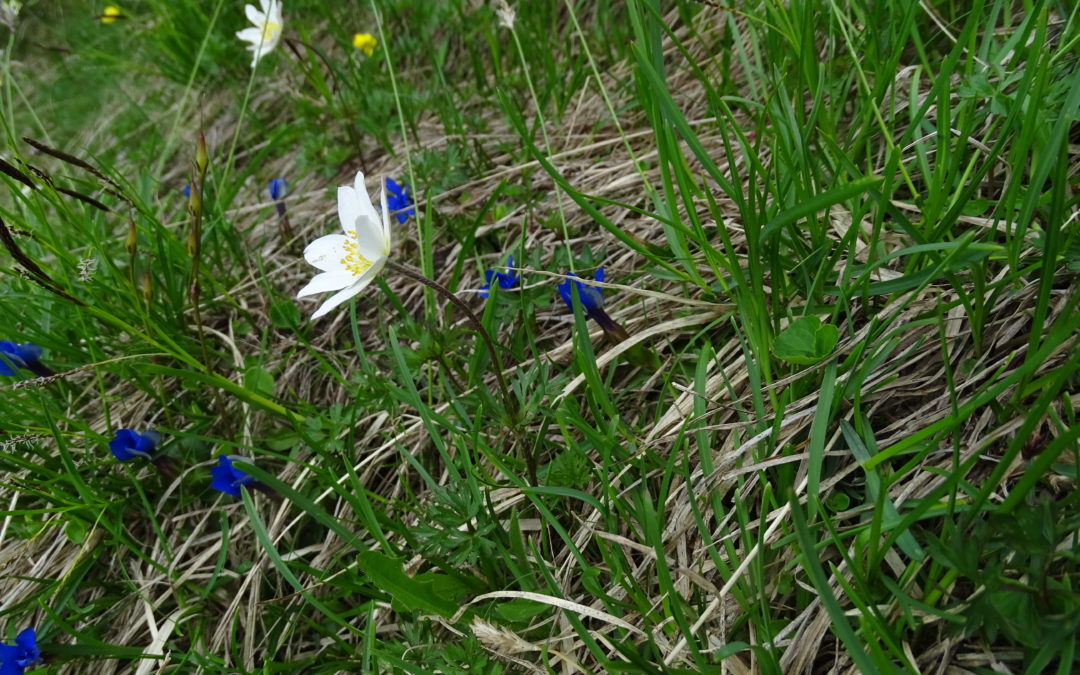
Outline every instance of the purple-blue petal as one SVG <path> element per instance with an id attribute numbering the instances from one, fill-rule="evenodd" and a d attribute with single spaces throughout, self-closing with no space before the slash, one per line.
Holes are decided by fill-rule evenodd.
<path id="1" fill-rule="evenodd" d="M 513 288 L 518 284 L 519 280 L 518 276 L 512 271 L 498 273 L 499 284 L 502 289 L 509 289 Z"/>
<path id="2" fill-rule="evenodd" d="M 24 651 L 16 661 L 16 664 L 21 666 L 26 667 L 37 661 L 40 656 L 40 652 L 36 642 L 36 634 L 33 627 L 27 627 L 16 636 L 16 645 Z"/>
<path id="3" fill-rule="evenodd" d="M 574 279 L 568 278 L 558 285 L 560 295 L 569 309 L 573 312 L 573 305 L 571 289 L 571 283 L 576 284 L 580 302 L 587 314 L 591 314 L 603 308 L 603 298 L 599 288 L 588 286 L 579 280 L 575 273 L 571 272 L 568 276 Z M 603 268 L 598 268 L 594 276 L 594 280 L 603 282 L 604 277 Z"/>
<path id="4" fill-rule="evenodd" d="M 284 178 L 276 177 L 269 182 L 269 193 L 272 199 L 276 201 L 284 197 L 287 191 L 287 184 Z"/>
<path id="5" fill-rule="evenodd" d="M 148 431 L 140 433 L 130 429 L 118 429 L 114 438 L 109 444 L 110 450 L 117 460 L 124 462 L 129 461 L 138 457 L 145 459 L 152 459 L 152 452 L 160 441 L 160 434 L 154 431 Z"/>
<path id="6" fill-rule="evenodd" d="M 0 341 L 0 374 L 10 376 L 15 374 L 15 368 L 26 368 L 37 363 L 44 349 L 36 344 L 28 343 L 19 344 L 9 341 Z"/>
<path id="7" fill-rule="evenodd" d="M 212 488 L 238 498 L 241 496 L 240 487 L 254 482 L 254 478 L 248 475 L 236 466 L 237 462 L 225 455 L 219 455 L 219 465 L 210 468 L 213 479 L 211 484 Z"/>
<path id="8" fill-rule="evenodd" d="M 23 673 L 25 668 L 30 666 L 40 658 L 40 651 L 37 645 L 35 632 L 32 627 L 28 627 L 19 633 L 15 641 L 15 645 L 0 644 L 0 675 L 17 675 Z"/>
<path id="9" fill-rule="evenodd" d="M 410 216 L 415 216 L 415 209 L 408 208 L 414 204 L 411 194 L 411 186 L 407 184 L 400 185 L 390 177 L 386 177 L 385 184 L 388 192 L 387 199 L 387 207 L 393 213 L 399 224 L 404 224 Z"/>

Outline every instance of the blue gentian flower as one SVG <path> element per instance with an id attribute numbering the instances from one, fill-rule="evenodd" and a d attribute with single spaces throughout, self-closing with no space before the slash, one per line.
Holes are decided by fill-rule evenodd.
<path id="1" fill-rule="evenodd" d="M 559 293 L 569 309 L 573 311 L 572 283 L 576 285 L 580 302 L 587 315 L 599 324 L 608 340 L 614 344 L 621 342 L 629 337 L 628 332 L 608 315 L 604 308 L 604 303 L 600 288 L 589 286 L 577 279 L 577 275 L 571 272 L 568 278 L 558 286 Z M 594 274 L 594 281 L 603 282 L 605 278 L 604 269 L 599 267 Z"/>
<path id="2" fill-rule="evenodd" d="M 16 636 L 15 645 L 0 644 L 0 675 L 21 675 L 24 670 L 40 658 L 40 651 L 36 642 L 36 635 L 33 627 L 27 627 Z"/>
<path id="3" fill-rule="evenodd" d="M 124 462 L 140 457 L 149 460 L 153 460 L 152 453 L 162 436 L 156 431 L 145 431 L 141 433 L 126 428 L 117 430 L 113 440 L 108 444 L 112 453 L 119 461 Z"/>
<path id="4" fill-rule="evenodd" d="M 182 192 L 186 197 L 190 197 L 191 193 L 191 189 L 190 185 L 186 185 L 182 188 Z"/>
<path id="5" fill-rule="evenodd" d="M 292 229 L 287 215 L 285 201 L 284 201 L 288 188 L 285 178 L 277 177 L 270 181 L 269 186 L 269 193 L 275 204 L 276 210 L 279 216 L 279 223 L 281 231 L 282 240 L 287 241 L 292 239 Z"/>
<path id="6" fill-rule="evenodd" d="M 247 460 L 239 459 L 225 455 L 219 455 L 219 465 L 210 468 L 213 479 L 211 487 L 237 498 L 241 497 L 240 487 L 245 486 L 256 487 L 254 478 L 250 476 L 237 466 Z"/>
<path id="7" fill-rule="evenodd" d="M 283 198 L 287 191 L 287 185 L 286 180 L 280 177 L 276 177 L 269 182 L 269 194 L 273 200 L 277 201 Z"/>
<path id="8" fill-rule="evenodd" d="M 16 375 L 16 369 L 23 368 L 32 370 L 36 372 L 44 367 L 38 362 L 43 351 L 42 347 L 31 343 L 17 344 L 10 341 L 0 341 L 0 375 L 12 376 Z"/>
<path id="9" fill-rule="evenodd" d="M 489 290 L 493 282 L 497 283 L 500 289 L 507 290 L 516 287 L 520 280 L 517 274 L 512 270 L 501 272 L 494 270 L 487 270 L 485 273 L 486 284 L 482 286 L 478 293 L 482 298 L 489 298 Z M 508 257 L 507 267 L 515 267 L 512 255 Z"/>
<path id="10" fill-rule="evenodd" d="M 571 282 L 577 285 L 579 299 L 587 315 L 594 318 L 596 313 L 603 312 L 603 297 L 599 288 L 587 285 L 581 282 L 568 278 L 558 285 L 558 292 L 572 313 L 573 305 L 571 287 Z M 605 277 L 604 268 L 600 267 L 594 272 L 594 281 L 603 282 Z M 577 279 L 577 275 L 572 272 L 568 275 Z"/>
<path id="11" fill-rule="evenodd" d="M 399 224 L 403 224 L 411 216 L 415 215 L 415 209 L 411 208 L 414 203 L 411 194 L 411 187 L 407 184 L 400 186 L 391 178 L 387 177 L 385 182 L 387 193 L 387 206 L 397 219 Z"/>

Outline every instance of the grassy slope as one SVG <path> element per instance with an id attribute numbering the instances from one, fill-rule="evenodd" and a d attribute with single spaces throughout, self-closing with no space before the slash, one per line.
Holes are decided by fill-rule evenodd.
<path id="1" fill-rule="evenodd" d="M 101 26 L 81 3 L 34 3 L 8 41 L 3 64 L 4 159 L 29 162 L 114 209 L 106 214 L 47 187 L 27 194 L 5 176 L 0 211 L 19 247 L 80 305 L 29 282 L 12 257 L 3 257 L 5 339 L 39 343 L 54 369 L 81 371 L 4 393 L 0 593 L 4 637 L 35 624 L 48 660 L 64 672 L 153 672 L 164 663 L 175 672 L 535 671 L 738 672 L 938 672 L 937 667 L 1068 673 L 1076 668 L 1078 536 L 1076 388 L 1076 201 L 1077 19 L 1066 3 L 743 3 L 734 10 L 705 3 L 520 3 L 512 31 L 480 3 L 401 0 L 356 12 L 340 3 L 287 2 L 285 43 L 252 74 L 234 32 L 245 25 L 235 3 L 150 0 L 124 7 L 129 19 Z M 500 399 L 491 360 L 458 309 L 404 276 L 387 274 L 355 303 L 311 324 L 315 302 L 292 298 L 312 273 L 299 254 L 304 242 L 337 229 L 333 189 L 362 167 L 372 188 L 386 174 L 415 185 L 420 216 L 395 229 L 395 257 L 461 294 L 499 342 L 515 404 Z M 550 272 L 589 274 L 605 266 L 607 309 L 641 347 L 614 350 L 591 320 L 565 312 Z M 189 299 L 186 199 L 182 196 L 200 127 L 210 143 L 197 313 Z M 158 429 L 180 475 L 113 461 L 104 443 L 121 427 Z M 246 454 L 283 501 L 249 491 L 240 502 L 210 490 L 208 468 L 218 454 Z M 806 315 L 839 329 L 813 364 L 791 363 L 790 326 Z M 483 303 L 472 293 L 509 252 L 523 271 L 523 287 Z M 108 193 L 99 177 L 31 149 L 27 135 L 96 163 L 126 197 Z M 290 180 L 289 215 L 298 235 L 283 241 L 265 184 L 279 174 Z M 350 47 L 352 32 L 375 32 L 381 46 L 370 59 Z M 124 251 L 130 221 L 138 232 L 135 256 Z"/>

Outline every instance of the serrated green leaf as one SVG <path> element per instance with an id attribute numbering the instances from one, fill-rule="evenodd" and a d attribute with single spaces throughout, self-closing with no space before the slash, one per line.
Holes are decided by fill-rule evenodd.
<path id="1" fill-rule="evenodd" d="M 414 611 L 432 612 L 446 617 L 452 616 L 458 610 L 458 604 L 454 601 L 439 595 L 432 580 L 413 578 L 406 574 L 400 561 L 376 551 L 365 551 L 358 555 L 359 566 L 366 576 L 381 590 L 389 594 L 404 607 Z"/>

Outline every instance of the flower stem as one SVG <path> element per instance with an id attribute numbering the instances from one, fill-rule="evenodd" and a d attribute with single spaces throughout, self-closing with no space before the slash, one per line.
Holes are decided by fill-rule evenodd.
<path id="1" fill-rule="evenodd" d="M 463 311 L 466 316 L 483 340 L 494 361 L 497 380 L 503 397 L 507 412 L 513 419 L 517 418 L 516 406 L 504 379 L 502 361 L 496 345 L 479 319 L 472 311 L 467 304 L 448 289 L 440 284 L 426 277 L 417 270 L 389 259 L 386 266 L 434 290 Z"/>

